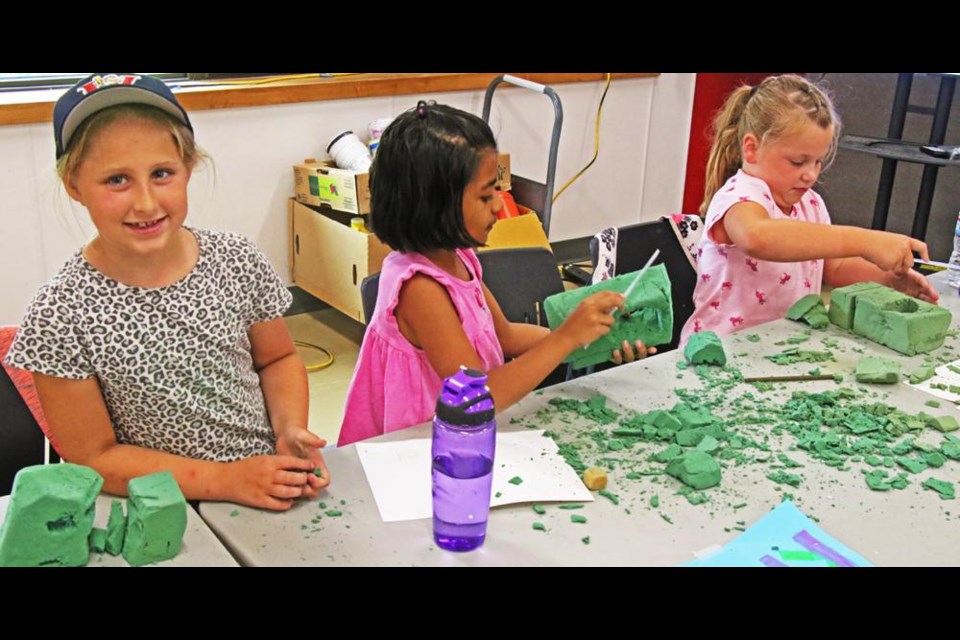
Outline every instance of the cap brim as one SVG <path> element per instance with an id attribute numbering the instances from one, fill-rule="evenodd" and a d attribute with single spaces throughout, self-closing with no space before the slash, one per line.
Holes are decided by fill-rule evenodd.
<path id="1" fill-rule="evenodd" d="M 152 106 L 169 114 L 193 130 L 190 122 L 182 109 L 165 97 L 149 90 L 127 85 L 115 85 L 101 88 L 93 94 L 82 100 L 65 118 L 61 128 L 61 142 L 63 151 L 67 148 L 77 128 L 89 117 L 103 109 L 121 104 L 137 103 Z"/>

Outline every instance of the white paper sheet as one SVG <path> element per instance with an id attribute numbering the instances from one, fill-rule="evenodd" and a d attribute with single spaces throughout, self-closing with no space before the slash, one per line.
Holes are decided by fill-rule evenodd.
<path id="1" fill-rule="evenodd" d="M 522 502 L 575 501 L 594 501 L 593 495 L 586 488 L 577 474 L 563 459 L 554 440 L 543 436 L 542 429 L 520 432 L 497 433 L 491 501 L 491 507 Z M 383 520 L 389 522 L 432 517 L 431 456 L 431 439 L 422 439 L 377 443 L 361 442 L 356 444 L 359 457 Z M 522 484 L 513 484 L 508 481 L 516 477 L 522 478 Z"/>
<path id="2" fill-rule="evenodd" d="M 915 388 L 954 403 L 960 402 L 960 393 L 953 392 L 948 388 L 952 387 L 956 390 L 960 390 L 960 372 L 952 370 L 950 367 L 960 370 L 960 360 L 936 367 L 934 377 L 917 384 L 912 384 L 906 381 L 910 371 L 905 372 L 904 379 L 905 383 Z M 947 389 L 937 389 L 932 387 L 934 383 L 948 386 Z"/>

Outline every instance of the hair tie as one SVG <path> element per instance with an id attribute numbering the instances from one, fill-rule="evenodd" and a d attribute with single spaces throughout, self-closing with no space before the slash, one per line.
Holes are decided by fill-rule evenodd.
<path id="1" fill-rule="evenodd" d="M 426 110 L 427 104 L 424 100 L 419 100 L 416 108 L 418 117 L 421 119 L 425 118 L 426 114 Z"/>

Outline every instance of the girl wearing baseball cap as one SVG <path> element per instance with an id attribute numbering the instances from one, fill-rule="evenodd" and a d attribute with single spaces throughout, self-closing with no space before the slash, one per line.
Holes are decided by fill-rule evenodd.
<path id="1" fill-rule="evenodd" d="M 206 157 L 196 144 L 189 118 L 168 87 L 159 79 L 137 74 L 92 74 L 67 91 L 54 107 L 54 129 L 58 173 L 69 196 L 86 208 L 98 233 L 35 295 L 5 362 L 33 372 L 51 436 L 64 460 L 93 467 L 105 478 L 104 490 L 124 496 L 129 479 L 161 470 L 171 470 L 187 499 L 232 501 L 262 508 L 284 510 L 297 498 L 315 496 L 330 480 L 319 449 L 327 443 L 307 430 L 308 387 L 306 373 L 282 318 L 292 298 L 264 255 L 250 241 L 231 233 L 207 231 L 187 226 L 187 188 L 193 169 Z"/>

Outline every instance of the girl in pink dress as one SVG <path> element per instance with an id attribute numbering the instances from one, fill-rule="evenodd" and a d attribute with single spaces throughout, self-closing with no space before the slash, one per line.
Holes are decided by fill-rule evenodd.
<path id="1" fill-rule="evenodd" d="M 504 203 L 493 188 L 498 178 L 496 140 L 483 119 L 451 107 L 421 101 L 415 108 L 400 115 L 384 132 L 370 175 L 372 229 L 393 251 L 382 264 L 376 310 L 369 321 L 347 397 L 339 446 L 431 420 L 442 381 L 463 366 L 486 371 L 497 410 L 503 410 L 530 392 L 573 351 L 608 333 L 613 322 L 610 311 L 623 305 L 622 294 L 602 291 L 584 300 L 555 332 L 536 325 L 509 322 L 482 280 L 481 266 L 472 248 L 484 245 Z M 616 359 L 631 361 L 649 352 L 639 343 L 625 346 Z"/>
<path id="2" fill-rule="evenodd" d="M 714 141 L 708 161 L 705 199 L 700 212 L 705 215 L 705 227 L 698 251 L 698 282 L 694 294 L 695 310 L 682 330 L 681 345 L 695 332 L 709 330 L 721 335 L 780 318 L 795 301 L 809 293 L 819 294 L 822 282 L 837 287 L 863 281 L 875 281 L 927 301 L 937 302 L 938 294 L 922 275 L 912 270 L 914 250 L 928 260 L 927 244 L 904 235 L 850 226 L 832 225 L 823 199 L 812 189 L 819 175 L 835 156 L 841 123 L 828 96 L 815 85 L 796 75 L 768 77 L 756 87 L 742 86 L 730 95 L 714 123 Z"/>

